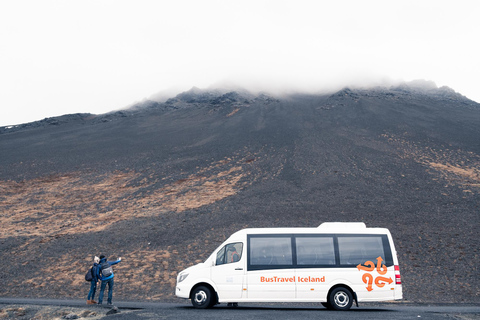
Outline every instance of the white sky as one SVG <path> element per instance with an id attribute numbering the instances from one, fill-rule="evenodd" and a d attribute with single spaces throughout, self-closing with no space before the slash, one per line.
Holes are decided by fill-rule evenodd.
<path id="1" fill-rule="evenodd" d="M 0 126 L 23 123 L 64 114 L 81 112 L 102 113 L 121 108 L 164 90 L 184 91 L 193 86 L 205 88 L 213 84 L 227 82 L 258 90 L 323 90 L 351 84 L 366 85 L 386 80 L 432 79 L 439 87 L 445 85 L 480 103 L 480 1 L 440 0 L 320 1 L 241 0 L 237 1 L 181 0 L 162 1 L 40 0 L 0 0 Z"/>

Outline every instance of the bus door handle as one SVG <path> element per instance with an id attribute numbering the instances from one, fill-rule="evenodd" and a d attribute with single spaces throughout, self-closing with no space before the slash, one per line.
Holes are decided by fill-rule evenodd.
<path id="1" fill-rule="evenodd" d="M 235 270 L 243 270 L 243 268 L 235 268 Z"/>

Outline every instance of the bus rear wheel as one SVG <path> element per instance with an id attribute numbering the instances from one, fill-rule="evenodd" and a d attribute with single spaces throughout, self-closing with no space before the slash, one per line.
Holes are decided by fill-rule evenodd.
<path id="1" fill-rule="evenodd" d="M 344 287 L 337 287 L 330 292 L 328 302 L 331 307 L 335 310 L 341 310 L 339 311 L 349 310 L 351 307 L 353 303 L 353 296 L 349 289 L 348 289 Z"/>

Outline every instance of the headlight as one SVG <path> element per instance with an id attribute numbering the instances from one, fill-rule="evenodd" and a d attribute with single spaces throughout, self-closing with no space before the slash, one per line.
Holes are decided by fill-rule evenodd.
<path id="1" fill-rule="evenodd" d="M 184 274 L 180 274 L 178 280 L 178 282 L 181 282 L 187 278 L 188 274 L 189 273 L 182 273 Z"/>

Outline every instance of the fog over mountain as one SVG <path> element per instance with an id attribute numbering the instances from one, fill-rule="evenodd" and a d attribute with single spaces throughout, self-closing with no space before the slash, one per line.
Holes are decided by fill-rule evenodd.
<path id="1" fill-rule="evenodd" d="M 116 266 L 116 300 L 173 300 L 176 272 L 204 259 L 234 231 L 247 227 L 315 227 L 326 221 L 361 221 L 372 227 L 385 227 L 391 230 L 398 252 L 406 301 L 480 302 L 477 264 L 479 260 L 478 236 L 480 193 L 480 105 L 448 87 L 438 87 L 432 82 L 416 81 L 386 86 L 345 88 L 328 93 L 296 92 L 282 93 L 254 92 L 244 89 L 193 89 L 168 97 L 156 95 L 126 109 L 103 114 L 71 114 L 14 126 L 0 127 L 0 264 L 3 287 L 0 296 L 83 298 L 90 288 L 83 277 L 94 255 L 122 256 L 122 263 Z"/>

